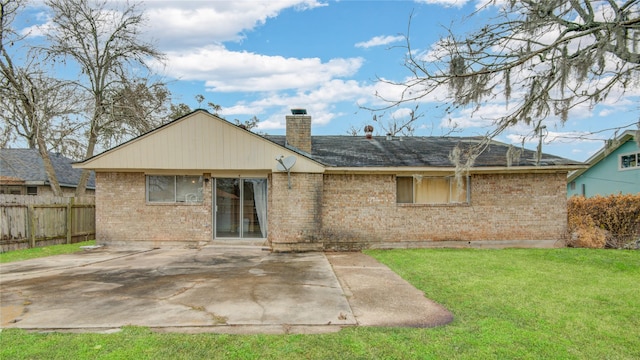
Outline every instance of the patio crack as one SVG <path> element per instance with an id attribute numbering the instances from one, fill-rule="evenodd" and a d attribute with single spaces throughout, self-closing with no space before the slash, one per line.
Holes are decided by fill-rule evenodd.
<path id="1" fill-rule="evenodd" d="M 160 300 L 169 300 L 173 298 L 183 294 L 190 290 L 191 290 L 197 285 L 203 282 L 201 281 L 194 281 L 188 286 L 184 286 L 182 287 L 177 291 L 170 295 L 163 297 L 157 298 Z"/>
<path id="2" fill-rule="evenodd" d="M 264 305 L 260 303 L 256 294 L 257 289 L 255 288 L 257 287 L 253 287 L 251 291 L 250 295 L 252 302 L 256 304 L 260 308 L 261 312 L 260 317 L 260 322 L 263 323 L 265 319 L 266 311 L 266 309 Z"/>
<path id="3" fill-rule="evenodd" d="M 216 325 L 227 325 L 227 317 L 222 316 L 216 314 L 209 311 L 203 306 L 196 306 L 185 304 L 181 304 L 192 309 L 193 310 L 202 312 L 206 314 L 213 320 L 215 326 Z"/>
<path id="4" fill-rule="evenodd" d="M 213 325 L 227 325 L 227 317 L 222 316 L 212 312 L 208 311 L 205 306 L 186 303 L 184 302 L 173 302 L 174 304 L 183 306 L 192 310 L 202 312 L 206 314 L 213 322 Z M 172 302 L 171 299 L 186 293 L 190 290 L 194 289 L 197 285 L 202 283 L 205 281 L 194 281 L 188 286 L 184 286 L 172 294 L 168 296 L 157 298 L 157 300 Z"/>

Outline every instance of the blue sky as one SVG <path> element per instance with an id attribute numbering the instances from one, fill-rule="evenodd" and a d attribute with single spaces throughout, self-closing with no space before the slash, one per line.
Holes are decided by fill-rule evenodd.
<path id="1" fill-rule="evenodd" d="M 271 134 L 284 134 L 284 119 L 291 108 L 306 108 L 313 119 L 312 133 L 316 135 L 329 134 L 345 135 L 351 126 L 359 128 L 372 122 L 372 113 L 361 108 L 385 106 L 374 94 L 390 94 L 396 91 L 376 81 L 378 77 L 402 82 L 410 74 L 403 64 L 406 49 L 403 35 L 407 33 L 409 18 L 413 12 L 411 27 L 412 49 L 425 52 L 451 26 L 461 33 L 480 26 L 489 18 L 490 10 L 463 23 L 465 16 L 473 12 L 479 3 L 475 0 L 356 1 L 302 0 L 264 1 L 149 1 L 139 4 L 148 19 L 145 37 L 167 55 L 167 62 L 156 68 L 168 81 L 176 103 L 183 102 L 194 108 L 199 107 L 194 95 L 203 94 L 207 100 L 222 106 L 221 116 L 231 121 L 235 119 L 243 121 L 256 115 L 261 121 L 258 130 Z M 554 117 L 545 120 L 548 131 L 543 151 L 577 160 L 585 160 L 603 146 L 603 141 L 613 135 L 611 131 L 588 136 L 590 140 L 580 139 L 584 133 L 637 123 L 640 112 L 638 102 L 640 90 L 636 90 L 623 97 L 614 97 L 596 108 L 579 107 L 570 113 L 570 120 L 562 127 Z M 499 103 L 489 105 L 472 115 L 467 109 L 450 115 L 445 114 L 435 96 L 424 100 L 419 109 L 424 114 L 414 135 L 423 136 L 447 134 L 452 121 L 458 125 L 457 135 L 483 135 L 489 130 L 490 118 L 501 111 Z M 504 133 L 498 140 L 519 145 L 521 136 L 531 134 L 532 127 L 518 126 Z M 23 14 L 30 20 L 24 26 L 43 24 L 48 20 L 38 3 Z M 387 113 L 381 119 L 406 117 L 414 103 Z M 535 141 L 529 141 L 525 147 L 535 148 Z M 375 133 L 385 135 L 378 125 Z"/>

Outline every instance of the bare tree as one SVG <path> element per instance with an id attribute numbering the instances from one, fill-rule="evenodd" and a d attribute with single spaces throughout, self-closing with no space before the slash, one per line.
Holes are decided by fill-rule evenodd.
<path id="1" fill-rule="evenodd" d="M 47 33 L 48 45 L 42 49 L 49 59 L 72 60 L 79 68 L 79 76 L 78 85 L 85 90 L 89 103 L 86 150 L 85 157 L 93 156 L 97 143 L 104 137 L 110 135 L 112 130 L 122 125 L 138 128 L 146 128 L 136 123 L 148 121 L 147 118 L 120 116 L 115 116 L 111 110 L 119 95 L 139 77 L 133 69 L 150 72 L 149 60 L 163 60 L 163 55 L 152 45 L 139 39 L 140 30 L 144 22 L 142 14 L 138 12 L 136 6 L 127 4 L 121 8 L 109 8 L 106 2 L 95 2 L 87 0 L 68 1 L 62 0 L 47 0 L 47 5 L 51 8 L 53 13 L 51 30 Z M 76 193 L 80 195 L 85 192 L 89 171 L 83 171 Z"/>
<path id="2" fill-rule="evenodd" d="M 183 116 L 195 110 L 185 103 L 180 103 L 176 104 L 172 103 L 169 107 L 169 111 L 168 116 L 169 120 L 173 120 Z M 213 115 L 219 116 L 219 112 L 222 110 L 222 106 L 209 101 L 206 106 L 213 112 Z M 206 100 L 205 95 L 200 94 L 193 96 L 198 103 L 198 109 L 206 109 L 202 107 L 202 103 Z M 236 125 L 240 125 L 239 120 L 236 119 Z"/>
<path id="3" fill-rule="evenodd" d="M 416 122 L 424 115 L 417 112 L 419 106 L 417 105 L 412 109 L 410 110 L 408 116 L 403 117 L 391 115 L 391 119 L 386 121 L 382 118 L 386 115 L 377 116 L 373 114 L 373 121 L 379 124 L 386 135 L 395 136 L 399 134 L 405 136 L 411 136 L 415 133 Z"/>
<path id="4" fill-rule="evenodd" d="M 201 108 L 202 108 L 202 103 L 205 99 L 204 95 L 200 94 L 196 94 L 198 95 L 195 95 L 195 99 L 198 103 L 198 107 Z"/>
<path id="5" fill-rule="evenodd" d="M 507 113 L 494 119 L 494 127 L 487 135 L 488 140 L 510 127 L 520 123 L 535 126 L 541 120 L 553 115 L 558 117 L 561 125 L 565 122 L 571 109 L 582 104 L 594 106 L 611 96 L 622 96 L 626 90 L 639 86 L 640 64 L 640 2 L 636 0 L 618 1 L 510 0 L 506 1 L 488 1 L 478 13 L 496 8 L 498 15 L 477 31 L 459 37 L 452 30 L 426 53 L 417 52 L 411 47 L 410 34 L 406 35 L 406 66 L 412 75 L 410 80 L 391 84 L 403 86 L 401 99 L 389 99 L 393 105 L 417 101 L 442 88 L 449 89 L 450 101 L 447 108 L 449 112 L 468 106 L 478 108 L 490 101 L 503 100 Z M 460 155 L 472 161 L 472 153 Z M 532 136 L 539 136 L 539 131 L 533 131 Z M 483 150 L 481 145 L 475 152 Z"/>
<path id="6" fill-rule="evenodd" d="M 23 99 L 16 89 L 21 93 L 24 86 L 21 74 L 25 72 L 15 66 L 13 57 L 9 54 L 9 48 L 18 44 L 24 37 L 17 34 L 12 25 L 18 12 L 25 4 L 21 1 L 2 0 L 0 3 L 0 76 L 0 106 L 0 115 L 5 126 L 5 134 L 8 130 L 12 133 L 5 135 L 7 144 L 18 137 L 24 138 L 27 141 L 29 148 L 35 148 L 37 144 L 35 138 L 36 132 L 31 120 L 20 114 L 12 114 L 18 110 L 13 105 L 20 104 Z"/>
<path id="7" fill-rule="evenodd" d="M 168 120 L 172 121 L 185 115 L 186 115 L 192 111 L 192 110 L 187 104 L 183 103 L 178 103 L 180 104 L 170 104 L 169 112 L 168 116 Z"/>
<path id="8" fill-rule="evenodd" d="M 4 131 L 6 142 L 19 136 L 25 139 L 30 148 L 37 148 L 41 157 L 53 194 L 61 197 L 62 192 L 50 158 L 46 140 L 51 130 L 54 119 L 68 115 L 74 111 L 72 103 L 74 93 L 73 88 L 67 83 L 47 77 L 43 71 L 39 69 L 33 58 L 21 66 L 16 65 L 7 47 L 15 46 L 23 38 L 16 34 L 11 27 L 17 13 L 23 4 L 15 1 L 1 1 L 0 6 L 0 76 L 0 117 L 6 126 Z M 13 135 L 6 135 L 10 130 Z"/>
<path id="9" fill-rule="evenodd" d="M 214 115 L 218 116 L 218 115 L 222 108 L 221 106 L 212 102 L 208 102 L 207 104 L 212 110 Z"/>
<path id="10" fill-rule="evenodd" d="M 346 130 L 346 134 L 350 136 L 359 136 L 361 131 L 362 127 L 356 127 L 355 125 L 351 124 L 349 128 Z"/>
<path id="11" fill-rule="evenodd" d="M 60 144 L 66 140 L 65 134 L 71 133 L 79 127 L 73 124 L 69 124 L 68 117 L 78 111 L 74 105 L 75 91 L 73 84 L 49 77 L 34 64 L 28 63 L 20 67 L 16 66 L 7 52 L 3 51 L 0 57 L 0 72 L 3 76 L 0 82 L 0 104 L 1 110 L 0 117 L 6 126 L 7 130 L 11 131 L 13 139 L 22 138 L 30 149 L 38 147 L 38 135 L 43 139 L 49 149 L 56 149 L 55 144 Z"/>
<path id="12" fill-rule="evenodd" d="M 169 116 L 170 120 L 173 120 L 183 116 L 193 111 L 188 105 L 183 103 L 177 104 L 170 104 Z M 258 126 L 260 121 L 258 117 L 254 116 L 247 120 L 243 121 L 238 119 L 234 119 L 235 125 L 260 135 L 265 135 L 265 133 L 258 131 L 253 130 Z M 218 116 L 220 111 L 222 110 L 222 106 L 209 101 L 207 104 L 208 108 L 213 111 L 213 115 Z M 199 108 L 202 108 L 202 103 L 206 100 L 205 96 L 201 94 L 195 95 L 195 99 L 198 103 Z"/>
<path id="13" fill-rule="evenodd" d="M 105 117 L 111 120 L 104 123 L 102 139 L 100 143 L 107 149 L 131 138 L 150 131 L 166 121 L 167 103 L 170 96 L 169 91 L 164 83 L 144 78 L 130 79 L 121 79 L 121 86 L 107 91 L 106 100 L 108 106 L 105 110 Z"/>
<path id="14" fill-rule="evenodd" d="M 15 140 L 14 134 L 12 133 L 12 129 L 8 126 L 4 126 L 0 131 L 0 148 L 7 148 L 8 145 Z"/>
<path id="15" fill-rule="evenodd" d="M 233 119 L 236 125 L 245 129 L 253 132 L 259 135 L 267 135 L 263 132 L 254 130 L 257 128 L 260 121 L 258 117 L 254 116 L 249 119 L 244 121 L 241 121 L 237 119 Z"/>

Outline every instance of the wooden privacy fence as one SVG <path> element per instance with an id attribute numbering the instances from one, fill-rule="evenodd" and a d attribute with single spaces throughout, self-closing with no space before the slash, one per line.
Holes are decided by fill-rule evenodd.
<path id="1" fill-rule="evenodd" d="M 74 198 L 70 197 L 52 197 L 21 195 L 0 195 L 0 251 L 3 252 L 11 250 L 38 247 L 64 243 L 68 244 L 95 238 L 95 197 Z"/>

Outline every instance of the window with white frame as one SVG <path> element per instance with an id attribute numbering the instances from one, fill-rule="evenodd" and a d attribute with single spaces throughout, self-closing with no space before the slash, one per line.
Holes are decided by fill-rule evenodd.
<path id="1" fill-rule="evenodd" d="M 397 189 L 397 203 L 418 204 L 456 204 L 469 202 L 469 191 L 470 181 L 469 177 L 463 177 L 458 182 L 454 176 L 442 177 L 432 177 L 415 175 L 410 177 L 400 176 L 396 177 Z"/>
<path id="2" fill-rule="evenodd" d="M 146 177 L 147 201 L 154 203 L 201 203 L 203 200 L 203 176 L 174 176 L 150 175 Z"/>
<path id="3" fill-rule="evenodd" d="M 623 154 L 619 156 L 619 167 L 621 170 L 628 169 L 636 169 L 640 167 L 639 161 L 640 159 L 640 153 L 631 153 L 629 154 Z"/>

